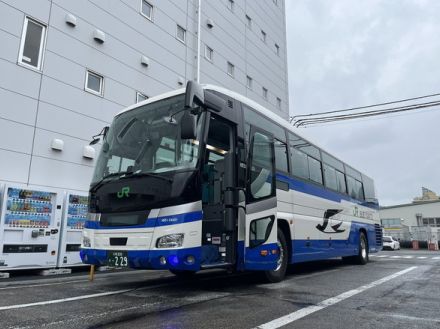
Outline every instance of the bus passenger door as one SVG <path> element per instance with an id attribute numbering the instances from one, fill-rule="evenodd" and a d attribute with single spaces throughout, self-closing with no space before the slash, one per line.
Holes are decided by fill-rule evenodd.
<path id="1" fill-rule="evenodd" d="M 273 135 L 265 131 L 255 127 L 251 127 L 249 152 L 247 164 L 246 205 L 245 228 L 244 255 L 244 268 L 248 270 L 275 270 L 279 252 L 277 244 L 277 209 L 275 169 L 274 140 Z"/>

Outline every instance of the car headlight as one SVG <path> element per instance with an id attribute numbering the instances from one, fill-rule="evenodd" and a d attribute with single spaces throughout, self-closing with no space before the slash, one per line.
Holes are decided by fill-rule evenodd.
<path id="1" fill-rule="evenodd" d="M 91 247 L 91 241 L 89 237 L 83 236 L 82 244 L 84 246 L 82 247 L 89 248 Z"/>
<path id="2" fill-rule="evenodd" d="M 100 221 L 101 213 L 87 213 L 87 219 L 88 221 L 92 221 L 99 222 Z"/>
<path id="3" fill-rule="evenodd" d="M 158 248 L 174 248 L 181 247 L 183 244 L 184 236 L 183 232 L 178 234 L 171 234 L 160 237 L 157 241 L 156 246 Z"/>

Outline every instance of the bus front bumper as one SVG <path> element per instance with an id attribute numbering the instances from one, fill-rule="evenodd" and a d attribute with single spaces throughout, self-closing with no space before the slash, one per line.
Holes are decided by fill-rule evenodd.
<path id="1" fill-rule="evenodd" d="M 168 269 L 183 270 L 196 271 L 200 270 L 201 248 L 197 247 L 195 248 L 172 249 L 156 250 L 135 250 L 121 251 L 127 254 L 128 261 L 127 268 L 142 269 L 153 269 L 164 270 Z M 80 254 L 83 263 L 100 266 L 108 266 L 108 261 L 109 253 L 113 251 L 120 251 L 118 250 L 102 250 L 98 249 L 82 248 Z"/>

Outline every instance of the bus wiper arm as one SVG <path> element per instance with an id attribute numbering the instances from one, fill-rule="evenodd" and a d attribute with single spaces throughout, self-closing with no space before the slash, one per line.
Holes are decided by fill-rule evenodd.
<path id="1" fill-rule="evenodd" d="M 171 178 L 162 176 L 154 173 L 144 172 L 136 172 L 132 173 L 128 173 L 123 177 L 131 177 L 136 176 L 140 177 L 144 176 L 157 178 L 168 181 L 169 183 L 173 182 L 173 179 Z"/>
<path id="2" fill-rule="evenodd" d="M 92 191 L 95 191 L 103 185 L 104 185 L 105 182 L 110 181 L 112 181 L 108 179 L 116 176 L 120 176 L 127 173 L 128 172 L 114 172 L 116 173 L 111 173 L 107 175 L 106 175 L 97 182 L 92 189 Z"/>

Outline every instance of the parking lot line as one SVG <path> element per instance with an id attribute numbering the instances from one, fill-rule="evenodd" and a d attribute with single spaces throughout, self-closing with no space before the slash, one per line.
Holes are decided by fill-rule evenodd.
<path id="1" fill-rule="evenodd" d="M 126 290 L 121 290 L 101 293 L 85 295 L 67 298 L 37 302 L 25 304 L 18 304 L 14 305 L 2 306 L 0 307 L 0 311 L 6 310 L 17 309 L 35 306 L 39 306 L 66 302 L 79 300 L 93 298 L 113 295 L 120 294 L 131 291 L 135 290 L 133 289 L 124 289 Z"/>
<path id="2" fill-rule="evenodd" d="M 306 316 L 338 303 L 344 300 L 391 280 L 403 275 L 417 268 L 417 266 L 413 266 L 401 271 L 395 273 L 378 280 L 362 286 L 358 288 L 345 292 L 339 295 L 325 300 L 315 305 L 309 306 L 268 322 L 257 327 L 254 329 L 276 329 L 300 319 Z"/>

